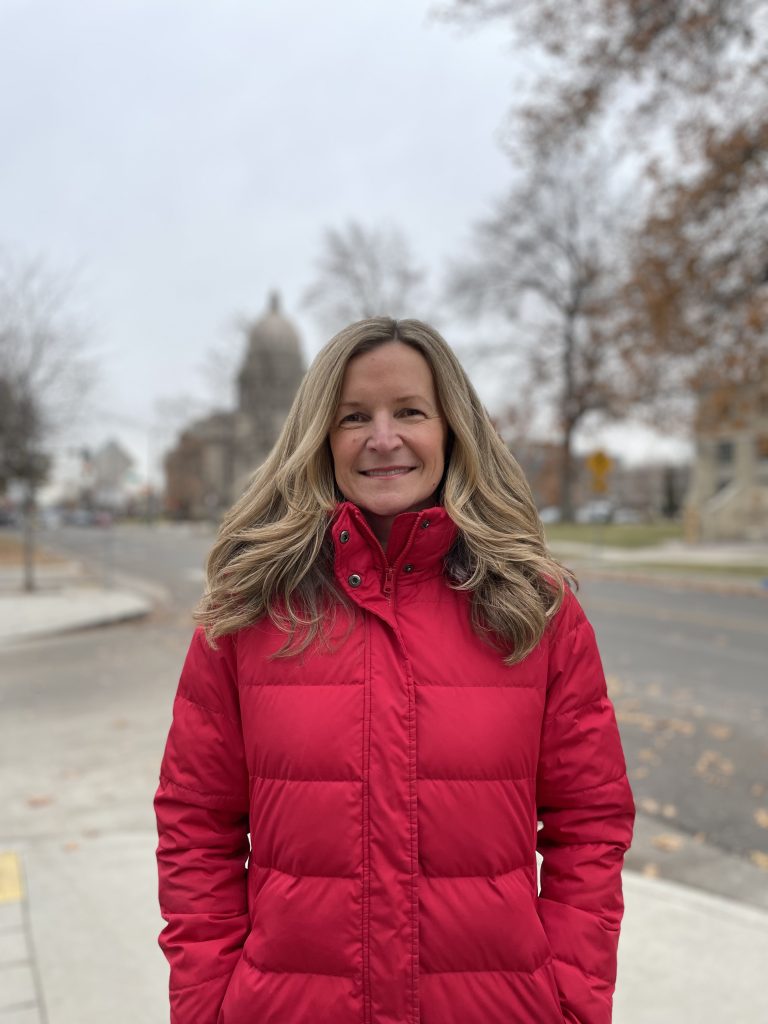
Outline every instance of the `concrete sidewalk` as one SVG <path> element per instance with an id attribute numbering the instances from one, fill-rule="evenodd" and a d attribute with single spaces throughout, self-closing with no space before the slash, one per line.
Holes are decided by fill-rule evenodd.
<path id="1" fill-rule="evenodd" d="M 152 610 L 153 603 L 141 587 L 128 585 L 104 586 L 88 580 L 78 562 L 68 562 L 52 566 L 40 566 L 36 572 L 37 590 L 30 592 L 23 591 L 21 568 L 0 568 L 0 646 L 53 634 L 104 625 L 143 617 Z"/>
<path id="2" fill-rule="evenodd" d="M 671 882 L 648 878 L 624 871 L 625 915 L 620 942 L 618 976 L 614 1014 L 614 1024 L 676 1024 L 685 1020 L 703 1024 L 755 1024 L 768 1020 L 768 989 L 764 983 L 768 951 L 768 913 Z"/>

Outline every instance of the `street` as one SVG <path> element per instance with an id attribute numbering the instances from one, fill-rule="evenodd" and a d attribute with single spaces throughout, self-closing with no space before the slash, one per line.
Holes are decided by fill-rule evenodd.
<path id="1" fill-rule="evenodd" d="M 51 1022 L 99 1019 L 84 1009 L 82 987 L 70 984 L 74 974 L 108 969 L 117 956 L 124 965 L 114 999 L 132 1007 L 131 1020 L 157 1024 L 164 1016 L 166 973 L 155 939 L 162 924 L 156 904 L 154 853 L 156 840 L 152 801 L 176 683 L 192 629 L 189 612 L 201 588 L 203 559 L 212 539 L 211 532 L 179 528 L 119 527 L 110 540 L 113 573 L 143 578 L 167 595 L 158 610 L 143 622 L 102 628 L 26 643 L 0 651 L 2 718 L 2 817 L 0 848 L 20 852 L 32 894 L 31 924 Z M 586 580 L 580 597 L 596 630 L 620 726 L 639 813 L 636 843 L 628 858 L 628 867 L 767 907 L 768 812 L 767 661 L 766 599 L 698 592 L 673 587 Z M 99 530 L 70 530 L 56 536 L 57 547 L 98 563 L 106 540 Z"/>
<path id="2" fill-rule="evenodd" d="M 768 602 L 764 597 L 693 591 L 682 586 L 588 581 L 582 590 L 583 603 L 597 633 L 612 698 L 614 702 L 639 815 L 635 842 L 627 858 L 627 865 L 768 907 L 768 767 Z"/>
<path id="3" fill-rule="evenodd" d="M 654 863 L 664 862 L 664 874 L 684 882 L 687 849 L 703 844 L 761 868 L 768 854 L 768 600 L 756 596 L 698 591 L 675 585 L 585 579 L 578 594 L 596 632 L 623 740 L 639 814 L 659 825 Z M 130 693 L 142 692 L 142 733 L 158 742 L 167 724 L 169 695 L 176 681 L 192 625 L 189 613 L 201 590 L 205 557 L 214 533 L 205 526 L 151 527 L 139 525 L 104 530 L 68 528 L 53 535 L 58 548 L 84 559 L 97 575 L 138 577 L 158 587 L 167 597 L 150 622 L 138 627 L 68 639 L 51 679 L 51 651 L 19 653 L 9 676 L 18 683 L 5 698 L 20 713 L 31 707 L 96 709 L 119 720 L 127 716 L 122 669 L 131 673 Z M 640 869 L 649 863 L 646 849 L 631 852 L 628 863 Z M 148 719 L 145 708 L 155 699 L 160 720 Z"/>

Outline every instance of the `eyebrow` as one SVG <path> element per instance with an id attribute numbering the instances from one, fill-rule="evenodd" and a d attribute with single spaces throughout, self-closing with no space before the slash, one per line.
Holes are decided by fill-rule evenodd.
<path id="1" fill-rule="evenodd" d="M 430 405 L 427 399 L 418 395 L 407 395 L 395 398 L 394 401 L 397 404 L 408 402 L 418 402 L 426 405 Z M 354 401 L 344 401 L 339 404 L 339 407 L 360 407 L 367 403 L 365 403 Z"/>

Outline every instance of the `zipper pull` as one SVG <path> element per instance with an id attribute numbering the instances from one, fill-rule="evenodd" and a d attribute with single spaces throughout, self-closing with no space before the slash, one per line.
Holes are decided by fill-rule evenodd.
<path id="1" fill-rule="evenodd" d="M 386 568 L 384 581 L 383 592 L 389 603 L 391 600 L 392 585 L 394 570 L 391 566 Z"/>

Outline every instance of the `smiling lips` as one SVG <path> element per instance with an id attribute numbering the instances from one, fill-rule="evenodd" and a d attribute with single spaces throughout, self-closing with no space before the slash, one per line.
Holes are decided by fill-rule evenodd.
<path id="1" fill-rule="evenodd" d="M 361 474 L 371 478 L 382 478 L 400 476 L 405 475 L 416 467 L 404 466 L 393 466 L 391 467 L 384 467 L 379 469 L 361 470 Z"/>

